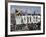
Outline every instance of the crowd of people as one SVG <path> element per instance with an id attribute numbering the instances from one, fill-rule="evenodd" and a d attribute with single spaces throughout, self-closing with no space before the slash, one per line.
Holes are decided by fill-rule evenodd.
<path id="1" fill-rule="evenodd" d="M 24 16 L 25 17 L 25 14 L 22 15 L 22 13 L 19 11 L 16 10 L 15 14 L 13 14 L 11 13 L 11 31 L 30 31 L 30 30 L 40 30 L 40 26 L 41 26 L 41 20 L 40 20 L 41 18 L 38 17 L 38 16 L 40 16 L 41 17 L 40 15 L 37 16 L 36 14 L 37 17 L 34 18 L 34 16 L 35 14 L 32 17 L 30 17 L 31 18 L 33 17 L 34 19 L 33 20 L 32 23 L 29 23 L 29 21 L 31 21 L 30 19 L 27 19 L 28 21 L 25 20 L 26 21 L 26 23 L 24 22 L 24 20 L 23 21 L 24 23 L 21 24 L 21 23 L 19 23 L 20 21 L 19 21 L 20 19 L 19 20 L 16 18 L 17 16 L 21 16 L 21 17 Z M 40 21 L 38 21 L 39 19 Z M 29 17 L 27 16 L 27 17 Z M 18 24 L 17 23 L 18 22 Z M 30 14 L 29 15 L 30 15 Z M 37 17 L 38 17 L 38 18 Z M 26 18 L 25 19 L 26 19 Z M 16 19 L 17 19 L 17 20 Z M 22 22 L 22 21 L 21 21 Z M 35 22 L 36 21 L 36 22 Z M 38 21 L 38 22 L 37 22 Z M 28 23 L 27 22 L 28 22 Z M 35 22 L 35 23 L 34 23 Z M 37 23 L 36 22 L 37 22 Z"/>

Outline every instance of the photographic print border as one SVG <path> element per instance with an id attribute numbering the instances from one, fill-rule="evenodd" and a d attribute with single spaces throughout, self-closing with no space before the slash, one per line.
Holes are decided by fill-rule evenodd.
<path id="1" fill-rule="evenodd" d="M 38 35 L 45 34 L 45 3 L 43 2 L 33 2 L 21 1 L 8 1 L 6 0 L 5 3 L 5 36 L 21 36 L 32 35 Z M 13 35 L 8 35 L 8 2 L 14 2 L 12 3 L 16 2 L 21 3 L 26 3 L 37 4 L 43 4 L 43 33 L 37 33 L 29 34 L 25 34 Z"/>

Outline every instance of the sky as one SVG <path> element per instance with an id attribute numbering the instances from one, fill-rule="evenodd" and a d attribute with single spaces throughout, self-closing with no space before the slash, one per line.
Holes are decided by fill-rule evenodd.
<path id="1" fill-rule="evenodd" d="M 21 6 L 11 5 L 11 9 L 10 7 L 11 11 L 11 13 L 15 13 L 16 8 L 17 9 L 23 11 L 24 14 L 25 12 L 25 11 L 30 14 L 34 14 L 34 10 L 35 12 L 35 14 L 41 14 L 41 7 L 39 6 Z"/>

